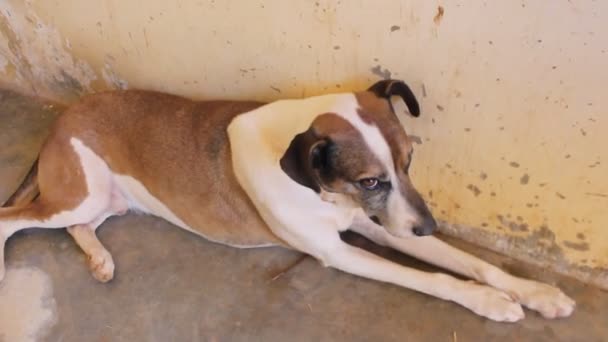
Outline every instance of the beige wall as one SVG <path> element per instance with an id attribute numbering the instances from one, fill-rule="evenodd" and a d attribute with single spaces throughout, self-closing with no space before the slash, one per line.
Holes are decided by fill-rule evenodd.
<path id="1" fill-rule="evenodd" d="M 551 265 L 560 270 L 608 286 L 608 161 L 608 106 L 605 83 L 608 79 L 608 2 L 500 1 L 316 1 L 137 1 L 101 0 L 27 1 L 5 0 L 0 3 L 0 73 L 5 84 L 40 95 L 70 101 L 80 94 L 106 88 L 129 87 L 156 89 L 198 98 L 261 99 L 268 100 L 363 88 L 382 76 L 406 79 L 421 99 L 424 115 L 419 119 L 403 118 L 407 131 L 420 138 L 413 170 L 415 179 L 448 231 L 523 259 Z"/>

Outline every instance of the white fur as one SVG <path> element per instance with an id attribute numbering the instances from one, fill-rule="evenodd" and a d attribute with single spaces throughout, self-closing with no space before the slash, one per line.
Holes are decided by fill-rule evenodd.
<path id="1" fill-rule="evenodd" d="M 433 236 L 428 236 L 409 239 L 401 239 L 387 233 L 382 227 L 375 224 L 361 213 L 357 217 L 351 229 L 363 235 L 380 245 L 387 246 L 412 256 L 418 259 L 465 276 L 491 286 L 508 294 L 511 298 L 510 302 L 516 301 L 525 306 L 540 312 L 544 317 L 551 318 L 570 315 L 574 309 L 575 303 L 558 289 L 548 285 L 515 277 L 480 259 L 453 247 Z M 509 306 L 512 304 L 505 302 L 500 305 L 486 308 L 487 314 L 477 313 L 486 316 L 494 316 L 504 309 L 499 306 L 505 305 Z M 493 295 L 487 291 L 485 295 Z"/>
<path id="2" fill-rule="evenodd" d="M 61 228 L 76 224 L 84 224 L 95 220 L 98 216 L 103 215 L 110 203 L 111 195 L 111 173 L 105 163 L 79 140 L 72 138 L 70 142 L 74 150 L 80 158 L 80 162 L 82 167 L 88 192 L 87 196 L 76 208 L 59 212 L 44 220 L 29 219 L 7 220 L 0 221 L 0 281 L 4 275 L 4 246 L 6 239 L 19 230 L 32 227 L 47 228 Z"/>
<path id="3" fill-rule="evenodd" d="M 71 143 L 74 150 L 79 156 L 85 177 L 85 180 L 89 194 L 76 208 L 60 212 L 53 215 L 47 219 L 43 220 L 22 219 L 2 222 L 2 233 L 7 238 L 17 231 L 29 227 L 49 228 L 64 227 L 73 222 L 79 222 L 86 223 L 91 221 L 101 214 L 109 204 L 111 192 L 111 174 L 106 164 L 88 148 L 77 139 L 72 138 Z"/>
<path id="4" fill-rule="evenodd" d="M 220 243 L 220 241 L 216 241 L 203 234 L 189 226 L 176 215 L 163 203 L 149 192 L 141 182 L 130 176 L 115 174 L 113 178 L 115 183 L 118 188 L 128 201 L 128 205 L 130 209 L 141 212 L 154 215 L 160 217 L 177 226 L 188 231 L 203 237 L 210 241 Z M 262 244 L 254 246 L 248 245 L 228 244 L 229 246 L 239 248 L 251 248 L 272 246 L 275 244 Z"/>
<path id="5" fill-rule="evenodd" d="M 347 229 L 352 222 L 355 212 L 354 208 L 343 208 L 323 200 L 313 191 L 294 182 L 280 167 L 280 160 L 295 135 L 305 131 L 319 114 L 330 112 L 335 113 L 356 113 L 357 105 L 352 94 L 340 94 L 315 97 L 304 100 L 288 100 L 278 101 L 237 117 L 228 127 L 233 166 L 236 177 L 264 220 L 275 234 L 295 248 L 313 255 L 326 264 L 326 253 L 338 242 L 336 232 Z"/>
<path id="6" fill-rule="evenodd" d="M 357 114 L 358 104 L 353 94 L 336 94 L 297 100 L 278 101 L 237 117 L 228 127 L 234 171 L 239 182 L 271 230 L 292 247 L 315 257 L 324 264 L 361 276 L 395 284 L 461 304 L 478 314 L 499 321 L 516 321 L 524 317 L 520 303 L 551 318 L 571 315 L 575 303 L 555 287 L 514 277 L 485 262 L 458 250 L 432 237 L 405 239 L 397 237 L 376 225 L 363 214 L 361 209 L 345 204 L 330 194 L 324 194 L 324 199 L 310 189 L 296 183 L 282 171 L 279 162 L 294 136 L 306 130 L 318 114 L 330 112 L 340 115 L 359 130 L 372 151 L 385 166 L 394 185 L 398 184 L 389 147 L 376 126 L 365 124 Z M 4 240 L 17 230 L 30 227 L 54 228 L 72 226 L 71 233 L 91 258 L 95 276 L 103 282 L 111 278 L 114 267 L 111 257 L 96 238 L 93 230 L 109 216 L 124 212 L 125 207 L 159 216 L 184 229 L 200 234 L 188 226 L 163 203 L 149 192 L 140 181 L 129 176 L 112 173 L 104 161 L 78 139 L 72 138 L 71 143 L 80 159 L 89 194 L 78 207 L 54 215 L 46 220 L 26 220 L 0 221 L 0 280 L 4 272 L 3 252 Z M 350 228 L 381 244 L 386 245 L 490 285 L 486 286 L 462 281 L 446 275 L 427 273 L 404 267 L 344 243 L 339 237 L 339 232 Z M 396 195 L 389 200 L 389 210 L 401 215 L 393 225 L 411 225 L 408 204 Z"/>
<path id="7" fill-rule="evenodd" d="M 547 317 L 568 316 L 572 311 L 575 303 L 555 288 L 534 282 L 523 284 L 521 279 L 515 278 L 480 260 L 446 245 L 433 238 L 423 240 L 398 238 L 375 224 L 364 215 L 361 210 L 348 205 L 341 206 L 339 201 L 326 194 L 319 196 L 310 189 L 291 180 L 282 170 L 279 162 L 294 136 L 306 130 L 318 115 L 329 112 L 339 114 L 360 131 L 369 147 L 384 164 L 394 185 L 399 185 L 389 147 L 377 128 L 363 122 L 357 113 L 358 104 L 353 94 L 335 94 L 297 100 L 278 101 L 239 116 L 228 126 L 234 171 L 239 182 L 273 232 L 293 247 L 315 257 L 325 265 L 334 267 L 353 274 L 399 285 L 461 304 L 478 314 L 497 321 L 514 322 L 525 317 L 519 302 L 537 310 Z M 376 241 L 423 258 L 435 263 L 479 280 L 488 282 L 492 287 L 461 281 L 447 275 L 426 273 L 401 266 L 344 243 L 339 237 L 339 232 L 350 227 Z M 404 220 L 403 225 L 412 225 L 411 208 L 401 196 L 394 195 L 389 200 L 389 210 L 403 213 L 396 220 Z M 417 241 L 429 242 L 424 247 L 415 248 Z M 543 295 L 533 293 L 540 288 Z M 507 292 L 519 299 L 518 303 Z"/>
<path id="8" fill-rule="evenodd" d="M 359 108 L 358 103 L 354 95 L 345 93 L 344 97 L 351 97 L 347 101 L 353 104 L 353 106 L 346 106 L 336 113 L 345 119 L 360 132 L 366 144 L 379 161 L 383 164 L 384 168 L 388 173 L 393 189 L 400 189 L 400 181 L 395 171 L 395 163 L 392 156 L 391 149 L 378 127 L 364 122 L 358 113 Z M 409 204 L 400 191 L 392 191 L 389 195 L 387 201 L 388 220 L 385 224 L 388 230 L 393 234 L 403 237 L 413 236 L 412 230 L 417 218 L 413 209 Z"/>

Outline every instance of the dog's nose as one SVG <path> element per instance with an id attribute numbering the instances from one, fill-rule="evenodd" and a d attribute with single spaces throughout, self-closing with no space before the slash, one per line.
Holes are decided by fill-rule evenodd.
<path id="1" fill-rule="evenodd" d="M 415 226 L 412 230 L 415 236 L 425 236 L 432 235 L 435 230 L 437 229 L 437 225 L 436 222 L 433 217 L 428 217 L 424 219 L 424 220 L 421 225 Z"/>

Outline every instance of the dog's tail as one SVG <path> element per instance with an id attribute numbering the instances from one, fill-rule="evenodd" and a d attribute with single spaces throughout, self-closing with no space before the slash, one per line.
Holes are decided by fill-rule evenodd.
<path id="1" fill-rule="evenodd" d="M 17 189 L 2 205 L 2 207 L 10 207 L 23 206 L 28 204 L 37 198 L 39 194 L 39 190 L 37 178 L 38 164 L 38 158 L 33 164 L 26 176 L 20 185 Z"/>

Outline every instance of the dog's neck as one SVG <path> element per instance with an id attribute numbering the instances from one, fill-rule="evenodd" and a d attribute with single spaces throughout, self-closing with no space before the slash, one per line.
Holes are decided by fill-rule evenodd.
<path id="1" fill-rule="evenodd" d="M 338 112 L 342 113 L 349 112 L 356 113 L 358 107 L 358 103 L 355 97 L 352 93 L 344 93 L 340 94 L 332 94 L 313 97 L 303 99 L 285 100 L 276 101 L 239 116 L 234 121 L 247 121 L 259 134 L 260 142 L 272 151 L 273 157 L 277 162 L 287 149 L 295 136 L 300 133 L 306 131 L 316 117 L 324 113 L 333 112 Z"/>
<path id="2" fill-rule="evenodd" d="M 340 230 L 348 229 L 356 213 L 356 209 L 328 201 L 311 189 L 299 184 L 287 175 L 281 167 L 280 160 L 296 135 L 307 130 L 315 118 L 323 113 L 332 112 L 355 117 L 359 106 L 355 94 L 348 93 L 314 97 L 300 100 L 285 100 L 274 102 L 236 117 L 228 127 L 233 167 L 237 180 L 253 203 L 264 220 L 275 234 L 294 247 L 303 242 L 293 234 L 303 227 L 324 227 L 329 222 Z"/>

